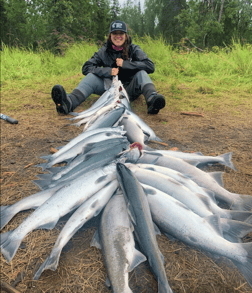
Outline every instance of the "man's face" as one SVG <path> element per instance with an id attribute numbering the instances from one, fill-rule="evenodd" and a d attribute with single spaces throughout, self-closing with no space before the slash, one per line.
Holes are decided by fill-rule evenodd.
<path id="1" fill-rule="evenodd" d="M 113 31 L 111 34 L 111 39 L 114 45 L 118 47 L 122 46 L 124 44 L 126 36 L 126 34 L 122 31 L 116 30 L 118 31 Z"/>

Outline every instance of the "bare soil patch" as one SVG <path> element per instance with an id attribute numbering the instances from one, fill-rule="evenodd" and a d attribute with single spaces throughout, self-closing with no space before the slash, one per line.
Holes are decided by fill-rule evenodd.
<path id="1" fill-rule="evenodd" d="M 213 166 L 207 170 L 219 170 L 224 172 L 224 180 L 225 188 L 232 192 L 252 195 L 252 111 L 244 110 L 243 114 L 236 117 L 231 115 L 228 111 L 211 113 L 204 113 L 205 117 L 185 116 L 168 109 L 163 110 L 156 116 L 147 115 L 144 101 L 141 96 L 135 103 L 134 107 L 135 111 L 156 133 L 165 142 L 169 144 L 168 149 L 175 147 L 182 151 L 200 151 L 206 155 L 216 155 L 228 152 L 233 152 L 233 161 L 238 171 L 234 171 L 219 165 Z M 95 222 L 77 233 L 64 250 L 61 256 L 58 268 L 55 272 L 48 270 L 43 273 L 37 282 L 32 281 L 34 273 L 50 253 L 64 222 L 60 222 L 52 231 L 40 230 L 34 231 L 26 237 L 11 263 L 8 265 L 1 254 L 1 280 L 16 287 L 21 292 L 63 292 L 111 292 L 105 287 L 106 272 L 101 251 L 89 246 L 95 229 Z M 57 147 L 66 143 L 82 131 L 82 127 L 68 126 L 68 121 L 62 116 L 56 114 L 55 107 L 48 94 L 48 107 L 43 107 L 39 102 L 39 97 L 31 104 L 27 104 L 17 112 L 5 113 L 20 121 L 16 126 L 1 120 L 1 205 L 9 205 L 40 190 L 32 182 L 37 174 L 42 173 L 35 165 L 42 162 L 41 156 L 49 153 L 51 147 Z M 252 292 L 245 280 L 231 263 L 223 258 L 216 259 L 211 256 L 186 245 L 177 240 L 171 241 L 163 235 L 158 237 L 158 242 L 166 262 L 166 271 L 171 286 L 175 293 L 190 292 L 198 293 L 207 292 L 225 293 L 236 292 Z M 134 292 L 157 292 L 157 283 L 145 262 L 130 274 L 130 286 Z M 16 228 L 31 211 L 18 214 L 4 229 L 4 232 Z M 90 106 L 91 99 L 85 105 L 81 105 L 77 111 Z M 246 237 L 243 241 L 252 241 L 252 234 Z M 165 148 L 159 145 L 150 144 L 155 148 Z"/>

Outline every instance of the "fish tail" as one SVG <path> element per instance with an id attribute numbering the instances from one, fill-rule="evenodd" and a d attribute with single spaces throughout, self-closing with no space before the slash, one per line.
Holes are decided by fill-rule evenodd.
<path id="1" fill-rule="evenodd" d="M 231 160 L 232 158 L 232 154 L 234 153 L 231 152 L 227 153 L 223 154 L 218 156 L 223 159 L 224 162 L 222 163 L 226 166 L 236 171 L 237 171 L 236 167 L 234 165 Z"/>
<path id="2" fill-rule="evenodd" d="M 37 186 L 41 189 L 39 190 L 44 190 L 48 188 L 49 187 L 48 184 L 52 183 L 47 181 L 47 180 L 33 180 L 32 182 Z"/>
<path id="3" fill-rule="evenodd" d="M 161 142 L 163 142 L 163 140 L 156 136 L 153 140 Z"/>
<path id="4" fill-rule="evenodd" d="M 14 217 L 15 213 L 12 212 L 10 208 L 11 206 L 7 205 L 9 206 L 0 206 L 0 213 L 1 211 L 0 220 L 0 230 L 2 230 L 10 220 Z"/>
<path id="5" fill-rule="evenodd" d="M 1 251 L 3 255 L 7 261 L 7 263 L 9 263 L 15 255 L 21 243 L 23 238 L 19 239 L 14 239 L 11 236 L 14 231 L 14 230 L 1 234 Z"/>
<path id="6" fill-rule="evenodd" d="M 246 211 L 252 211 L 252 196 L 250 195 L 245 195 L 233 194 L 239 196 L 240 200 L 234 203 L 231 208 L 235 210 Z"/>
<path id="7" fill-rule="evenodd" d="M 80 126 L 79 122 L 75 122 L 77 123 L 67 124 L 67 125 L 71 126 L 70 125 L 78 127 L 80 127 Z"/>
<path id="8" fill-rule="evenodd" d="M 252 225 L 248 223 L 234 220 L 226 219 L 220 219 L 221 228 L 222 228 L 225 238 L 226 239 L 232 242 L 242 242 L 242 238 L 249 233 L 252 232 Z"/>
<path id="9" fill-rule="evenodd" d="M 52 168 L 47 168 L 47 171 L 54 175 L 55 174 L 61 171 L 62 169 L 62 167 L 50 167 Z"/>
<path id="10" fill-rule="evenodd" d="M 81 114 L 77 112 L 69 112 L 70 115 L 75 116 L 79 116 Z"/>
<path id="11" fill-rule="evenodd" d="M 51 181 L 53 176 L 52 174 L 40 174 L 36 175 L 36 177 L 42 180 L 44 180 Z"/>
<path id="12" fill-rule="evenodd" d="M 247 261 L 242 263 L 235 261 L 233 261 L 235 265 L 236 265 L 238 269 L 247 281 L 250 286 L 252 287 L 252 243 L 250 242 L 248 243 L 243 243 L 239 244 L 242 245 L 243 249 L 246 250 L 247 254 Z"/>
<path id="13" fill-rule="evenodd" d="M 42 164 L 38 164 L 34 167 L 42 168 L 42 172 L 43 171 L 47 168 L 47 164 L 49 163 L 40 163 Z"/>
<path id="14" fill-rule="evenodd" d="M 252 217 L 252 211 L 242 211 L 232 210 L 228 210 L 228 212 L 230 215 L 232 220 L 240 221 L 242 222 L 246 221 L 248 224 L 248 221 L 251 221 Z"/>
<path id="15" fill-rule="evenodd" d="M 59 261 L 61 250 L 57 249 L 58 250 L 53 250 L 50 256 L 48 257 L 47 258 L 35 274 L 33 279 L 36 280 L 38 280 L 39 279 L 41 275 L 44 270 L 49 269 L 55 271 L 57 268 Z"/>
<path id="16" fill-rule="evenodd" d="M 46 156 L 42 156 L 39 158 L 49 161 L 52 155 L 44 155 Z"/>

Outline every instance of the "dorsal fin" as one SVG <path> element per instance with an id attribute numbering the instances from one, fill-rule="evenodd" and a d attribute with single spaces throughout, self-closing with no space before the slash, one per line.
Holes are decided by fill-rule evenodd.
<path id="1" fill-rule="evenodd" d="M 201 189 L 203 189 L 205 193 L 207 193 L 208 196 L 216 203 L 215 193 L 212 191 L 206 188 L 201 187 L 203 188 Z"/>
<path id="2" fill-rule="evenodd" d="M 90 244 L 91 248 L 93 246 L 99 249 L 101 249 L 100 239 L 98 231 L 98 228 L 95 232 Z"/>
<path id="3" fill-rule="evenodd" d="M 223 232 L 220 225 L 220 217 L 217 215 L 213 215 L 203 218 L 213 227 L 217 234 L 218 233 L 222 238 L 223 236 Z"/>
<path id="4" fill-rule="evenodd" d="M 190 159 L 183 159 L 183 160 L 191 165 L 196 166 L 201 163 L 199 162 L 201 161 Z"/>
<path id="5" fill-rule="evenodd" d="M 207 209 L 211 212 L 212 212 L 210 207 L 211 205 L 210 204 L 210 200 L 207 196 L 197 193 L 197 195 L 205 205 Z"/>
<path id="6" fill-rule="evenodd" d="M 209 172 L 208 174 L 222 187 L 224 187 L 223 178 L 223 173 L 225 172 Z"/>

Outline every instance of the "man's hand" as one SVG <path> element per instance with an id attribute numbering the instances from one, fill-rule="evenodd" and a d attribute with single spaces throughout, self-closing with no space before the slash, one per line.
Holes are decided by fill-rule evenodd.
<path id="1" fill-rule="evenodd" d="M 119 58 L 117 58 L 116 61 L 117 66 L 122 67 L 123 65 L 123 59 Z"/>
<path id="2" fill-rule="evenodd" d="M 112 68 L 111 74 L 112 76 L 116 76 L 118 74 L 119 70 L 119 68 Z"/>

